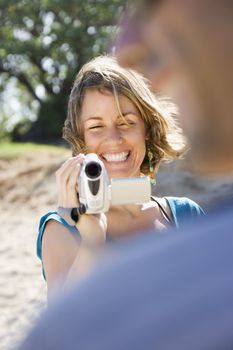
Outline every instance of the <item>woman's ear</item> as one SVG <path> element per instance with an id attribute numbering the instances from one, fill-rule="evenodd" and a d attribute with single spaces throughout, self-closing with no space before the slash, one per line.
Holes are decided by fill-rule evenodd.
<path id="1" fill-rule="evenodd" d="M 145 125 L 145 141 L 148 141 L 150 138 L 150 131 L 149 126 L 146 122 Z"/>

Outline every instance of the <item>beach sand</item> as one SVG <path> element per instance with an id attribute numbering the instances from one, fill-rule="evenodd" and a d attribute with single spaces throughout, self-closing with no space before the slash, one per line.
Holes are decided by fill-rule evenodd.
<path id="1" fill-rule="evenodd" d="M 55 178 L 54 173 L 63 161 L 70 155 L 69 151 L 54 151 L 42 152 L 36 153 L 28 153 L 18 159 L 9 161 L 0 160 L 0 232 L 1 238 L 0 249 L 1 259 L 0 282 L 0 349 L 8 350 L 14 348 L 18 344 L 33 325 L 46 305 L 46 284 L 41 273 L 41 265 L 39 260 L 36 256 L 36 237 L 39 218 L 47 211 L 55 209 L 57 200 Z M 157 184 L 154 190 L 155 195 L 164 195 L 187 196 L 204 206 L 214 205 L 233 192 L 233 185 L 231 181 L 211 179 L 202 179 L 185 169 L 185 161 L 178 161 L 162 167 L 157 177 Z"/>

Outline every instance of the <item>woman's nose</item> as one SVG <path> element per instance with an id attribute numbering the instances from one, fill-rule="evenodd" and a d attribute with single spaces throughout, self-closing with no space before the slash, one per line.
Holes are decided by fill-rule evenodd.
<path id="1" fill-rule="evenodd" d="M 115 126 L 114 126 L 110 128 L 109 127 L 106 137 L 108 142 L 112 142 L 121 143 L 122 141 L 122 135 L 120 130 Z"/>

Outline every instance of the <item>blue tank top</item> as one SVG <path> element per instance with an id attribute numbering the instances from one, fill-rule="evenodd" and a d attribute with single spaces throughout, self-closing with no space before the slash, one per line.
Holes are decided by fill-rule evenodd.
<path id="1" fill-rule="evenodd" d="M 179 228 L 185 220 L 187 218 L 193 218 L 204 214 L 203 210 L 198 204 L 191 200 L 185 197 L 163 197 L 166 199 L 171 211 L 172 217 L 172 222 L 175 227 Z M 54 220 L 59 222 L 67 228 L 71 233 L 80 237 L 79 232 L 75 226 L 71 226 L 55 211 L 51 211 L 42 216 L 40 220 L 39 225 L 37 243 L 37 255 L 42 261 L 42 241 L 44 230 L 46 225 L 49 220 Z"/>

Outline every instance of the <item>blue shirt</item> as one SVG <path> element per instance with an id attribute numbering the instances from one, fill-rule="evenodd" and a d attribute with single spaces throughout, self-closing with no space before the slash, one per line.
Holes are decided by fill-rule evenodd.
<path id="1" fill-rule="evenodd" d="M 191 200 L 185 197 L 163 197 L 166 199 L 171 211 L 173 224 L 177 229 L 186 219 L 186 218 L 199 216 L 205 214 L 201 208 L 198 204 Z M 42 261 L 42 241 L 44 230 L 46 225 L 49 220 L 54 220 L 59 222 L 67 228 L 72 234 L 80 236 L 79 232 L 75 226 L 71 226 L 55 211 L 51 211 L 42 216 L 39 223 L 39 226 L 37 242 L 37 255 Z"/>

